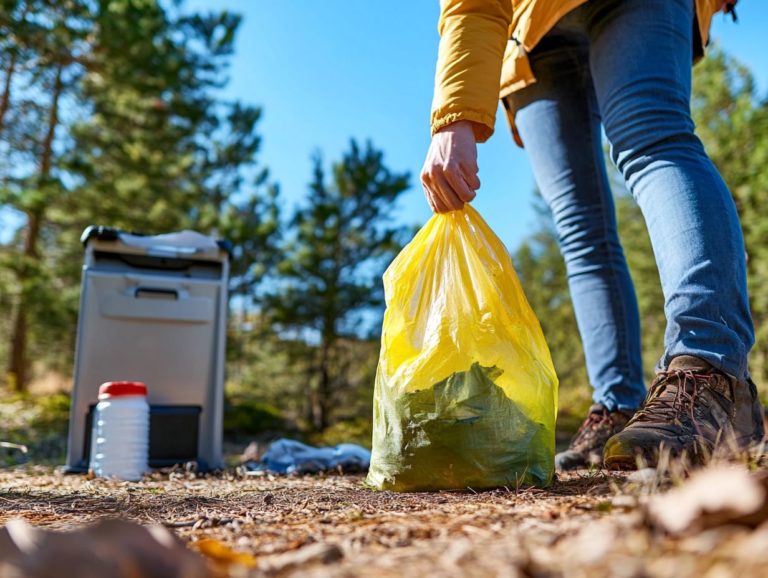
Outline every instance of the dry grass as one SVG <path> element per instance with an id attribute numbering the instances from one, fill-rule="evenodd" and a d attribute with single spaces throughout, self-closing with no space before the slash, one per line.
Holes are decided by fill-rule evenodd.
<path id="1" fill-rule="evenodd" d="M 162 524 L 172 529 L 193 547 L 202 539 L 213 539 L 257 558 L 260 567 L 238 575 L 353 576 L 559 576 L 696 577 L 768 576 L 768 524 L 754 529 L 729 525 L 681 537 L 669 537 L 648 525 L 641 506 L 644 495 L 660 484 L 658 477 L 630 479 L 624 474 L 585 472 L 563 476 L 548 490 L 537 489 L 398 494 L 366 490 L 358 476 L 282 477 L 246 476 L 234 469 L 216 476 L 198 476 L 181 470 L 152 476 L 137 484 L 56 474 L 49 469 L 32 467 L 0 473 L 0 525 L 11 518 L 24 518 L 34 525 L 65 530 L 79 527 L 105 517 L 122 517 L 145 524 Z M 270 560 L 282 559 L 315 543 L 338 547 L 343 555 L 324 564 L 314 558 L 267 572 Z"/>
<path id="2" fill-rule="evenodd" d="M 768 521 L 755 528 L 728 522 L 676 536 L 668 535 L 649 522 L 644 503 L 673 486 L 685 486 L 689 471 L 681 461 L 662 459 L 662 469 L 634 474 L 587 471 L 560 476 L 551 488 L 400 494 L 365 490 L 360 476 L 336 475 L 297 477 L 249 476 L 236 467 L 215 475 L 200 475 L 180 469 L 153 474 L 137 484 L 57 474 L 51 467 L 30 465 L 0 470 L 0 526 L 15 517 L 39 527 L 65 531 L 80 528 L 107 517 L 118 517 L 144 524 L 164 524 L 193 549 L 206 550 L 205 544 L 218 544 L 247 555 L 252 567 L 218 566 L 220 576 L 419 576 L 452 576 L 680 578 L 693 577 L 718 578 L 768 576 Z M 48 396 L 43 404 L 40 400 L 7 399 L 0 407 L 0 415 L 9 440 L 29 443 L 32 462 L 60 463 L 67 411 L 59 396 Z M 754 471 L 768 471 L 766 461 L 740 455 L 739 466 Z M 727 494 L 729 490 L 718 487 L 711 491 Z M 229 448 L 235 455 L 243 447 Z"/>

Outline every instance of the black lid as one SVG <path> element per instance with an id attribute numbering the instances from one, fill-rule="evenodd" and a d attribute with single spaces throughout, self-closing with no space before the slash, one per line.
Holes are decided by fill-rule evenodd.
<path id="1" fill-rule="evenodd" d="M 224 239 L 218 239 L 216 242 L 220 249 L 225 252 L 229 255 L 231 255 L 233 250 L 233 245 L 231 241 Z"/>
<path id="2" fill-rule="evenodd" d="M 80 240 L 85 247 L 91 239 L 103 241 L 118 241 L 120 234 L 127 232 L 115 228 L 104 226 L 90 225 L 83 231 Z M 230 255 L 232 254 L 233 246 L 229 240 L 220 239 L 215 242 L 220 249 Z M 145 233 L 131 232 L 127 233 L 136 236 L 147 236 Z"/>
<path id="3" fill-rule="evenodd" d="M 117 241 L 121 232 L 120 230 L 110 227 L 91 225 L 85 229 L 80 238 L 81 243 L 85 246 L 93 238 L 104 241 Z"/>

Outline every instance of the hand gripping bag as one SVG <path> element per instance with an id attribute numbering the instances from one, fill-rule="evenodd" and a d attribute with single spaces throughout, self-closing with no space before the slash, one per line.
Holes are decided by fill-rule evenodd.
<path id="1" fill-rule="evenodd" d="M 467 205 L 463 210 L 433 216 L 391 264 L 383 276 L 387 303 L 374 396 L 373 449 L 367 484 L 380 490 L 409 491 L 549 485 L 554 471 L 554 430 L 557 400 L 557 379 L 541 328 L 524 295 L 504 245 L 473 208 Z"/>

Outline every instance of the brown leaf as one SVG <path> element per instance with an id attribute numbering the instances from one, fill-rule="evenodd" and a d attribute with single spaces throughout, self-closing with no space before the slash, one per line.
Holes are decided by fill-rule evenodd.
<path id="1" fill-rule="evenodd" d="M 274 556 L 267 560 L 260 566 L 262 570 L 269 574 L 274 574 L 314 563 L 327 564 L 338 561 L 343 558 L 343 553 L 337 545 L 333 544 L 328 544 L 318 543 L 303 547 L 298 550 Z"/>
<path id="2" fill-rule="evenodd" d="M 768 519 L 768 477 L 764 474 L 750 474 L 744 467 L 718 466 L 695 473 L 686 483 L 663 494 L 652 497 L 647 504 L 646 510 L 649 521 L 653 526 L 673 534 L 680 534 L 699 531 L 725 524 L 740 524 L 754 527 Z"/>
<path id="3" fill-rule="evenodd" d="M 209 574 L 204 560 L 186 548 L 177 537 L 161 526 L 144 526 L 121 520 L 106 520 L 88 528 L 67 532 L 54 532 L 31 527 L 24 520 L 13 520 L 0 530 L 0 557 L 3 561 L 5 571 L 30 578 L 53 578 L 67 575 L 82 578 L 132 578 L 138 576 L 145 578 L 207 578 Z"/>
<path id="4" fill-rule="evenodd" d="M 222 542 L 214 539 L 202 539 L 192 545 L 192 547 L 208 558 L 219 564 L 227 566 L 232 565 L 241 565 L 250 568 L 256 566 L 256 558 L 249 554 L 235 551 Z"/>

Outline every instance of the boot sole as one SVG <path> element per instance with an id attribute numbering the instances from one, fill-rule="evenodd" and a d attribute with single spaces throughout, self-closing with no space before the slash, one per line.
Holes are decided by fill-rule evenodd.
<path id="1" fill-rule="evenodd" d="M 604 464 L 606 469 L 620 471 L 632 471 L 637 470 L 637 458 L 633 455 L 614 455 L 609 457 L 605 458 Z M 654 467 L 656 464 L 648 464 L 648 467 Z"/>

